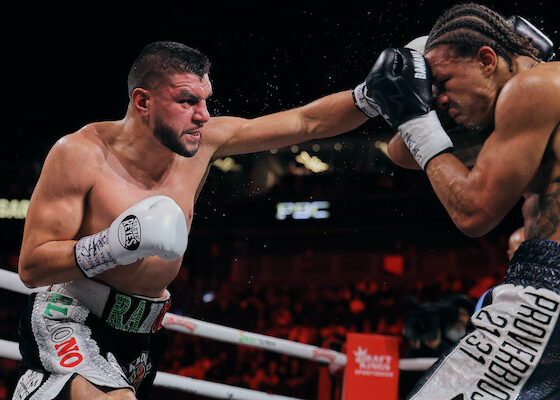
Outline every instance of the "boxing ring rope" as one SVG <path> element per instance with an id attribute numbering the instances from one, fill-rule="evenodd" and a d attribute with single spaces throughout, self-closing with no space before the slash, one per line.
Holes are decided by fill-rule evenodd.
<path id="1" fill-rule="evenodd" d="M 328 349 L 269 336 L 244 331 L 186 317 L 171 313 L 167 313 L 163 321 L 163 325 L 170 330 L 224 342 L 258 348 L 309 360 L 329 365 L 329 370 L 334 371 L 345 366 L 347 361 L 345 354 Z M 185 377 L 159 371 L 155 377 L 154 385 L 207 396 L 212 398 L 235 399 L 258 399 L 299 400 L 294 398 L 270 394 L 253 390 Z M 28 294 L 45 289 L 41 288 L 30 289 L 23 284 L 16 273 L 0 269 L 0 288 L 24 294 Z M 399 359 L 399 369 L 404 370 L 425 370 L 435 362 L 436 358 L 419 358 L 415 359 Z M 17 343 L 0 339 L 0 357 L 21 360 L 19 348 Z"/>

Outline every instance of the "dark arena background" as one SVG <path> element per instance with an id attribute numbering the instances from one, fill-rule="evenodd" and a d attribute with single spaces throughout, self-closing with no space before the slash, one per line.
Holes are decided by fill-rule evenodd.
<path id="1" fill-rule="evenodd" d="M 420 309 L 442 314 L 459 296 L 470 308 L 485 290 L 502 280 L 507 263 L 506 249 L 509 235 L 522 224 L 520 202 L 497 228 L 480 239 L 467 238 L 455 227 L 433 193 L 424 172 L 404 170 L 392 164 L 384 152 L 392 130 L 378 117 L 349 133 L 288 148 L 216 160 L 197 203 L 183 268 L 169 289 L 173 297 L 171 312 L 226 326 L 342 351 L 347 332 L 378 333 L 399 337 L 401 357 L 411 356 L 404 330 L 408 318 Z M 209 55 L 214 94 L 207 104 L 212 115 L 232 115 L 250 118 L 299 106 L 330 93 L 353 88 L 363 81 L 380 52 L 387 47 L 399 47 L 428 32 L 438 15 L 456 2 L 391 0 L 360 7 L 338 2 L 325 7 L 290 7 L 274 2 L 251 7 L 227 5 L 167 5 L 163 2 L 130 4 L 128 10 L 86 2 L 66 9 L 53 4 L 4 11 L 2 56 L 3 138 L 0 161 L 0 268 L 16 272 L 26 207 L 48 150 L 60 136 L 73 132 L 89 122 L 123 118 L 127 107 L 126 78 L 132 61 L 143 46 L 154 40 L 178 40 Z M 320 364 L 264 351 L 172 332 L 171 344 L 161 371 L 304 399 L 319 398 Z M 553 39 L 559 55 L 560 34 L 552 1 L 483 2 L 505 15 L 522 15 Z M 0 339 L 17 341 L 17 321 L 26 296 L 1 289 L 0 294 Z M 10 399 L 17 377 L 17 361 L 0 358 L 0 399 Z M 206 398 L 155 387 L 153 399 Z M 418 375 L 402 374 L 401 396 L 405 395 Z M 419 356 L 435 357 L 446 347 L 438 344 Z"/>

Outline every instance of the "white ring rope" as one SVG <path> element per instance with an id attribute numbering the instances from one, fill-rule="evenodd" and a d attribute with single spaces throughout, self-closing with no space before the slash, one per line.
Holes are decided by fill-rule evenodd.
<path id="1" fill-rule="evenodd" d="M 225 342 L 257 348 L 328 364 L 333 371 L 346 365 L 347 359 L 345 354 L 328 349 L 269 336 L 244 331 L 170 313 L 166 313 L 162 324 L 170 330 Z M 264 395 L 268 399 L 297 399 L 260 392 L 166 373 L 159 371 L 153 384 L 216 398 L 233 399 L 262 399 Z M 44 290 L 44 288 L 27 288 L 16 273 L 0 269 L 0 287 L 5 289 L 23 294 L 29 294 L 36 291 Z M 417 359 L 399 359 L 399 369 L 404 370 L 426 370 L 438 359 L 432 358 L 419 358 Z M 0 357 L 8 358 L 17 360 L 21 359 L 17 343 L 0 339 Z"/>
<path id="2" fill-rule="evenodd" d="M 265 335 L 243 331 L 170 313 L 167 313 L 163 320 L 163 324 L 167 329 L 220 341 L 260 348 L 279 353 L 323 363 L 332 364 L 336 367 L 342 367 L 346 365 L 347 359 L 345 354 L 311 345 L 300 343 Z"/>
<path id="3" fill-rule="evenodd" d="M 8 341 L 0 338 L 0 357 L 6 358 L 18 361 L 22 359 L 21 354 L 19 350 L 19 344 L 16 342 Z"/>
<path id="4" fill-rule="evenodd" d="M 228 385 L 191 378 L 158 371 L 153 385 L 179 390 L 190 393 L 221 399 L 232 399 L 255 400 L 267 399 L 274 400 L 300 400 L 295 398 L 278 395 L 270 394 L 253 390 L 240 388 Z"/>
<path id="5" fill-rule="evenodd" d="M 41 290 L 43 288 L 30 289 L 25 286 L 19 277 L 19 275 L 13 272 L 2 269 L 0 269 L 0 287 L 7 290 L 24 294 L 29 294 L 35 291 Z"/>
<path id="6" fill-rule="evenodd" d="M 162 323 L 167 329 L 192 335 L 245 346 L 253 347 L 314 361 L 328 364 L 332 372 L 345 366 L 347 362 L 347 356 L 342 353 L 312 345 L 304 344 L 270 336 L 248 332 L 182 316 L 171 313 L 167 313 Z M 416 358 L 399 360 L 399 366 L 400 370 L 421 371 L 428 369 L 438 358 Z"/>

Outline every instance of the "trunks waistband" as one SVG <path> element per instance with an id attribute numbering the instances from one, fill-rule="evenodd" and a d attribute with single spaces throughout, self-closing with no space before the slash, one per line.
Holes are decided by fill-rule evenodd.
<path id="1" fill-rule="evenodd" d="M 76 299 L 81 303 L 94 315 L 100 319 L 108 326 L 116 330 L 133 333 L 154 333 L 161 328 L 163 317 L 171 305 L 170 293 L 166 290 L 163 298 L 151 298 L 122 292 L 102 283 L 89 279 L 81 278 L 65 283 L 52 285 L 48 290 Z"/>
<path id="2" fill-rule="evenodd" d="M 540 239 L 532 239 L 522 242 L 513 256 L 505 278 L 505 283 L 548 289 L 560 295 L 560 243 L 555 241 Z"/>

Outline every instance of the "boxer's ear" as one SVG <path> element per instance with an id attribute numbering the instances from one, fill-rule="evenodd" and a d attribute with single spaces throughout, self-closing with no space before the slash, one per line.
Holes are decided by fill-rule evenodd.
<path id="1" fill-rule="evenodd" d="M 141 88 L 135 88 L 132 93 L 131 100 L 131 105 L 138 113 L 142 114 L 146 114 L 148 111 L 148 104 L 150 97 L 149 91 L 145 89 Z"/>
<path id="2" fill-rule="evenodd" d="M 498 62 L 498 56 L 492 48 L 488 46 L 482 46 L 478 51 L 476 56 L 478 60 L 481 64 L 485 72 L 489 74 L 493 73 L 496 70 Z"/>

